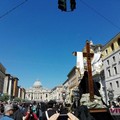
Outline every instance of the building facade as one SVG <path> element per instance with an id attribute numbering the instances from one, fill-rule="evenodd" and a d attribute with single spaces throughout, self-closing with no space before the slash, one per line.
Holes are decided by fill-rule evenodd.
<path id="1" fill-rule="evenodd" d="M 64 92 L 66 97 L 65 98 L 65 102 L 67 103 L 71 103 L 71 98 L 70 93 L 69 82 L 70 84 L 69 79 L 67 79 L 63 84 L 63 94 Z"/>
<path id="2" fill-rule="evenodd" d="M 69 95 L 70 103 L 73 103 L 74 101 L 74 93 L 73 92 L 76 88 L 77 87 L 78 87 L 80 80 L 80 74 L 79 70 L 75 65 L 68 74 L 67 76 L 68 78 L 68 85 Z"/>
<path id="3" fill-rule="evenodd" d="M 102 50 L 102 52 L 103 58 L 102 56 L 104 69 L 105 76 L 105 80 L 107 89 L 107 93 L 108 93 L 108 90 L 111 89 L 113 90 L 114 94 L 114 98 L 118 98 L 116 97 L 120 96 L 120 33 L 118 34 L 114 37 L 106 44 L 104 46 Z M 108 97 L 107 98 L 108 100 Z"/>
<path id="4" fill-rule="evenodd" d="M 25 96 L 25 90 L 22 92 L 20 89 L 22 88 L 18 86 L 18 80 L 20 80 L 16 77 L 11 76 L 10 74 L 6 74 L 5 78 L 4 79 L 3 93 L 9 95 L 9 99 L 10 101 L 14 99 L 15 98 L 25 99 L 26 98 L 22 96 Z"/>
<path id="5" fill-rule="evenodd" d="M 47 89 L 42 87 L 41 82 L 38 80 L 36 80 L 33 85 L 33 86 L 27 89 L 26 90 L 26 94 L 25 99 L 27 100 L 34 101 L 38 101 L 40 102 L 45 101 L 43 102 L 47 101 L 46 102 L 50 100 L 50 96 L 51 90 Z"/>
<path id="6" fill-rule="evenodd" d="M 6 70 L 4 66 L 0 63 L 0 95 L 4 94 L 3 93 L 3 88 L 5 75 Z"/>
<path id="7" fill-rule="evenodd" d="M 62 94 L 63 90 L 63 86 L 61 85 L 55 87 L 51 90 L 50 99 L 51 100 L 55 100 L 57 102 L 63 102 Z"/>

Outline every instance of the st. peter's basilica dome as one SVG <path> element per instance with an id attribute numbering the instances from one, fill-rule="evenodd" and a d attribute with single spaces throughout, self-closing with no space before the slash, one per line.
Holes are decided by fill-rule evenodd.
<path id="1" fill-rule="evenodd" d="M 36 80 L 33 85 L 34 88 L 40 88 L 42 86 L 40 81 L 38 80 Z"/>

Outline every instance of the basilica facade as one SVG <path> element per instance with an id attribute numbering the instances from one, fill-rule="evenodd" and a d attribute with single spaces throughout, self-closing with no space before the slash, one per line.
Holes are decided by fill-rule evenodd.
<path id="1" fill-rule="evenodd" d="M 47 89 L 42 87 L 41 82 L 38 80 L 36 80 L 33 85 L 33 86 L 27 89 L 26 90 L 26 100 L 35 101 L 43 102 L 41 101 L 45 102 L 46 100 L 46 102 L 50 100 L 50 98 L 51 90 Z"/>

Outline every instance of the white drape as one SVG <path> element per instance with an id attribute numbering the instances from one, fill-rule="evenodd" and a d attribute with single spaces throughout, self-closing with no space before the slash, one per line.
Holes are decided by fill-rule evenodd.
<path id="1" fill-rule="evenodd" d="M 80 69 L 81 74 L 84 74 L 84 66 L 83 53 L 81 52 L 77 52 L 77 62 L 76 67 Z"/>

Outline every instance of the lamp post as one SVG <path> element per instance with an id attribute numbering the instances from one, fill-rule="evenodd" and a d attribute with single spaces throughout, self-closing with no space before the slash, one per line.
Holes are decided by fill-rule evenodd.
<path id="1" fill-rule="evenodd" d="M 62 93 L 63 105 L 64 107 L 65 105 L 66 93 L 64 90 Z"/>

